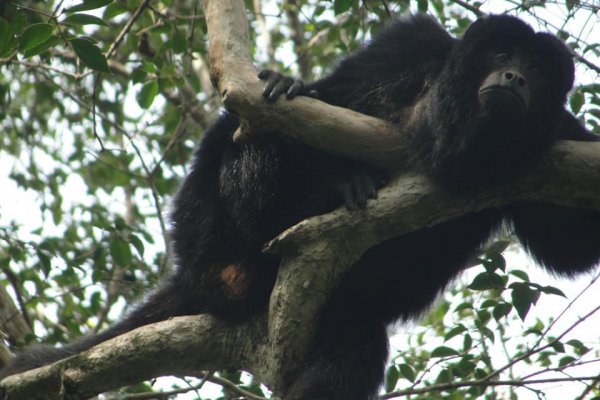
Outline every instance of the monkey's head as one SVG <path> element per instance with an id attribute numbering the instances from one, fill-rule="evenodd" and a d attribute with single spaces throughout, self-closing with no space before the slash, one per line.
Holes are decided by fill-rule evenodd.
<path id="1" fill-rule="evenodd" d="M 511 176 L 538 158 L 553 143 L 558 139 L 561 122 L 567 112 L 563 106 L 574 79 L 574 65 L 567 47 L 555 36 L 544 33 L 537 33 L 523 21 L 509 16 L 488 16 L 473 23 L 461 39 L 457 41 L 440 74 L 428 95 L 429 106 L 424 117 L 427 122 L 419 134 L 430 135 L 428 163 L 434 175 L 441 175 L 444 182 L 479 186 L 497 182 Z"/>

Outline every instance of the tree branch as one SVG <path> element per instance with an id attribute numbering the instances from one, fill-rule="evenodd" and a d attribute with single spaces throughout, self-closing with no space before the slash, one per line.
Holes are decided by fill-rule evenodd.
<path id="1" fill-rule="evenodd" d="M 244 362 L 245 356 L 255 352 L 260 353 L 260 347 L 250 339 L 256 336 L 252 331 L 264 325 L 264 318 L 258 318 L 242 326 L 224 322 L 207 315 L 175 318 L 170 320 L 140 328 L 105 342 L 89 350 L 47 366 L 5 378 L 1 383 L 0 398 L 9 399 L 54 400 L 59 398 L 78 399 L 86 399 L 104 391 L 125 385 L 137 383 L 157 376 L 168 375 L 195 375 L 191 372 L 210 368 L 223 369 L 229 367 L 251 366 Z"/>
<path id="2" fill-rule="evenodd" d="M 110 389 L 162 375 L 195 375 L 199 369 L 219 369 L 230 367 L 246 369 L 278 392 L 283 392 L 309 346 L 318 313 L 332 288 L 367 248 L 388 238 L 485 208 L 498 207 L 516 200 L 543 200 L 571 206 L 583 206 L 600 210 L 600 187 L 586 183 L 596 179 L 600 164 L 595 147 L 586 143 L 566 142 L 555 147 L 531 174 L 507 186 L 468 199 L 441 191 L 424 176 L 406 175 L 399 177 L 390 185 L 381 190 L 377 201 L 370 201 L 364 211 L 355 212 L 339 209 L 330 214 L 310 218 L 287 230 L 268 245 L 268 251 L 280 253 L 284 260 L 271 298 L 268 323 L 264 314 L 239 325 L 220 321 L 207 315 L 177 318 L 140 328 L 99 345 L 88 351 L 46 367 L 5 378 L 0 385 L 8 399 L 28 398 L 41 400 L 57 398 L 58 394 L 67 391 L 72 399 L 83 399 Z"/>
<path id="3" fill-rule="evenodd" d="M 204 0 L 204 7 L 208 31 L 211 78 L 220 95 L 225 107 L 236 112 L 242 120 L 242 130 L 236 134 L 236 140 L 246 140 L 258 132 L 285 127 L 286 135 L 338 154 L 386 168 L 398 166 L 404 158 L 398 157 L 398 153 L 402 153 L 405 145 L 388 122 L 340 107 L 333 106 L 317 100 L 300 96 L 292 101 L 279 101 L 268 105 L 262 95 L 263 83 L 257 79 L 257 71 L 252 63 L 249 52 L 248 25 L 243 7 L 240 3 L 233 0 L 222 1 Z"/>

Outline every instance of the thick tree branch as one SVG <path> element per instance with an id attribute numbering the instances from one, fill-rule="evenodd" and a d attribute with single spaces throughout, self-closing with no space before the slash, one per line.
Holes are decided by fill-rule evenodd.
<path id="1" fill-rule="evenodd" d="M 16 343 L 21 342 L 29 334 L 31 334 L 31 326 L 23 307 L 20 312 L 9 294 L 3 286 L 0 286 L 0 324 L 3 328 L 3 333 L 7 336 L 9 341 Z M 0 347 L 0 368 L 6 366 L 10 360 L 10 352 L 3 343 Z M 23 305 L 17 285 L 16 290 L 20 305 Z M 14 275 L 11 271 L 9 278 L 14 285 Z"/>
<path id="2" fill-rule="evenodd" d="M 269 332 L 273 354 L 272 360 L 280 371 L 292 372 L 289 367 L 307 348 L 319 309 L 344 272 L 366 249 L 391 237 L 489 207 L 498 207 L 517 200 L 543 200 L 559 204 L 600 209 L 600 194 L 595 183 L 600 160 L 600 143 L 560 143 L 527 177 L 506 187 L 467 198 L 439 191 L 425 176 L 404 176 L 380 193 L 379 201 L 370 204 L 365 212 L 353 213 L 341 209 L 328 215 L 313 218 L 290 229 L 271 244 L 270 249 L 282 255 L 284 260 L 270 303 Z M 250 136 L 258 131 L 255 127 L 280 131 L 293 138 L 323 149 L 396 171 L 407 157 L 406 135 L 401 135 L 404 120 L 393 126 L 382 121 L 307 98 L 297 98 L 292 101 L 279 101 L 267 106 L 261 95 L 262 83 L 257 81 L 248 53 L 247 28 L 240 3 L 233 1 L 218 1 L 218 8 L 227 7 L 227 12 L 219 12 L 216 2 L 206 0 L 205 5 L 209 33 L 218 33 L 220 37 L 210 36 L 212 76 L 226 106 L 240 115 L 243 122 L 238 139 Z M 270 383 L 286 383 L 284 374 Z"/>
<path id="3" fill-rule="evenodd" d="M 260 354 L 261 348 L 252 339 L 264 324 L 264 318 L 258 318 L 242 326 L 237 326 L 204 315 L 191 317 L 181 317 L 140 328 L 108 341 L 80 354 L 44 367 L 7 377 L 2 381 L 0 398 L 5 399 L 56 400 L 60 398 L 71 399 L 85 399 L 107 390 L 143 381 L 157 376 L 168 375 L 194 375 L 193 371 L 212 368 L 224 369 L 230 367 L 247 368 L 246 356 L 253 353 Z"/>
<path id="4" fill-rule="evenodd" d="M 285 390 L 286 383 L 303 357 L 312 337 L 316 317 L 332 288 L 344 274 L 346 269 L 369 247 L 386 239 L 474 211 L 503 205 L 516 200 L 543 200 L 565 205 L 600 209 L 600 187 L 588 183 L 596 180 L 600 164 L 595 147 L 585 143 L 565 142 L 555 147 L 531 174 L 505 187 L 467 199 L 441 191 L 423 176 L 405 175 L 398 178 L 389 186 L 381 190 L 377 201 L 370 201 L 364 211 L 350 211 L 339 209 L 332 213 L 311 218 L 287 230 L 267 246 L 269 250 L 283 255 L 284 261 L 272 296 L 268 325 L 264 315 L 242 324 L 229 324 L 207 316 L 177 318 L 138 329 L 95 347 L 89 351 L 43 368 L 7 378 L 0 384 L 8 399 L 53 399 L 67 389 L 71 399 L 82 399 L 112 388 L 163 375 L 193 375 L 200 369 L 216 369 L 228 367 L 247 369 L 277 390 Z"/>
<path id="5" fill-rule="evenodd" d="M 400 140 L 390 124 L 382 120 L 305 97 L 299 97 L 290 102 L 282 100 L 268 106 L 262 95 L 263 83 L 257 79 L 257 70 L 253 65 L 249 53 L 248 26 L 243 6 L 240 2 L 233 0 L 220 1 L 204 0 L 204 6 L 208 29 L 209 47 L 209 59 L 213 84 L 217 87 L 225 107 L 236 112 L 242 119 L 242 129 L 236 136 L 236 140 L 244 140 L 259 132 L 285 127 L 286 134 L 294 138 L 298 138 L 318 147 L 325 148 L 333 152 L 383 167 L 397 167 L 403 157 L 398 157 L 398 153 L 403 153 L 404 143 Z"/>
<path id="6" fill-rule="evenodd" d="M 370 202 L 364 212 L 355 212 L 339 209 L 329 214 L 308 219 L 287 230 L 268 246 L 271 251 L 286 254 L 299 246 L 304 246 L 307 239 L 318 241 L 324 236 L 341 239 L 354 249 L 359 248 L 359 255 L 367 249 L 380 242 L 420 228 L 433 225 L 468 213 L 490 208 L 496 208 L 520 200 L 545 202 L 567 206 L 600 210 L 600 187 L 594 183 L 600 179 L 600 143 L 565 141 L 555 146 L 528 174 L 502 187 L 473 195 L 468 198 L 441 190 L 425 176 L 405 174 L 380 191 L 376 202 Z"/>

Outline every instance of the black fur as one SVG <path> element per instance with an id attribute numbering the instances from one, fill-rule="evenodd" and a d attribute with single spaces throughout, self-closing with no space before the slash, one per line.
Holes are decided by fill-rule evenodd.
<path id="1" fill-rule="evenodd" d="M 395 122 L 408 120 L 413 153 L 411 168 L 430 174 L 446 189 L 471 193 L 514 177 L 538 159 L 557 139 L 598 140 L 563 108 L 573 81 L 574 67 L 566 47 L 554 36 L 535 32 L 517 18 L 493 15 L 475 22 L 461 40 L 453 38 L 431 18 L 418 16 L 395 21 L 380 33 L 365 49 L 344 60 L 332 74 L 310 85 L 293 85 L 293 94 L 316 96 L 324 101 Z M 266 305 L 280 260 L 260 252 L 264 243 L 286 228 L 308 216 L 327 212 L 345 203 L 351 208 L 363 206 L 380 182 L 381 172 L 266 133 L 260 143 L 233 144 L 231 137 L 238 125 L 236 116 L 225 112 L 205 135 L 192 161 L 192 168 L 175 199 L 173 215 L 173 242 L 178 267 L 172 276 L 134 312 L 108 331 L 57 350 L 34 350 L 19 356 L 3 375 L 49 363 L 133 328 L 171 316 L 209 312 L 225 318 L 246 318 Z M 301 374 L 286 396 L 286 400 L 364 400 L 373 398 L 382 380 L 387 353 L 386 325 L 398 319 L 405 320 L 419 315 L 465 266 L 469 258 L 505 220 L 513 222 L 517 236 L 540 264 L 552 271 L 567 275 L 590 270 L 600 257 L 600 213 L 548 205 L 524 203 L 475 213 L 389 240 L 367 251 L 342 281 L 321 313 L 315 344 Z M 518 94 L 495 90 L 488 95 L 479 93 L 491 73 L 499 71 L 504 79 L 520 78 Z"/>

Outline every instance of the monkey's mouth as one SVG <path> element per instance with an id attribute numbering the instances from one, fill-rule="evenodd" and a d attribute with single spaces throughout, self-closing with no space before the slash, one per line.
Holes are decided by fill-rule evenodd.
<path id="1" fill-rule="evenodd" d="M 520 112 L 526 112 L 527 108 L 527 102 L 520 94 L 513 90 L 504 86 L 498 85 L 494 85 L 483 88 L 479 92 L 479 97 L 481 102 L 486 105 L 513 108 L 517 107 Z"/>

